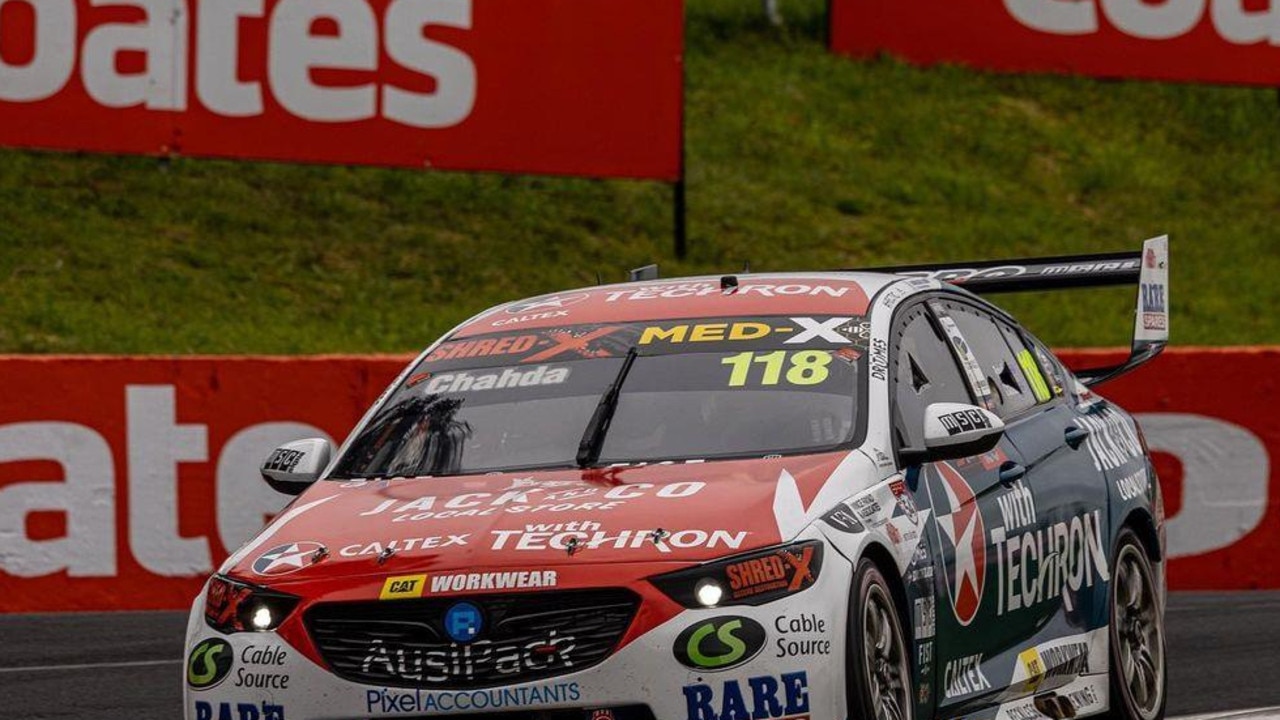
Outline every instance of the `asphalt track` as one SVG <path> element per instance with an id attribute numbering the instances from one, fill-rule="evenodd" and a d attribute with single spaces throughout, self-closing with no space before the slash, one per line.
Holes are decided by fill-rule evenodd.
<path id="1" fill-rule="evenodd" d="M 176 720 L 181 717 L 182 654 L 185 613 L 97 613 L 0 616 L 0 720 L 48 720 L 70 718 L 89 720 Z M 1242 593 L 1181 593 L 1171 596 L 1168 617 L 1170 674 L 1169 717 L 1212 714 L 1216 719 L 1231 711 L 1280 706 L 1280 592 L 1250 592 Z M 1265 715 L 1229 717 L 1233 720 L 1274 719 L 1280 711 L 1275 710 Z"/>

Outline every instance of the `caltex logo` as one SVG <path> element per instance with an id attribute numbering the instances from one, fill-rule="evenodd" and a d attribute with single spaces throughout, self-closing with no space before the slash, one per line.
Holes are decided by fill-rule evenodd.
<path id="1" fill-rule="evenodd" d="M 929 473 L 928 488 L 940 545 L 946 556 L 952 558 L 946 569 L 948 591 L 954 615 L 961 625 L 968 626 L 975 618 L 980 607 L 985 583 L 986 559 L 986 539 L 985 526 L 974 493 L 962 475 L 947 463 L 938 463 L 931 466 L 933 473 Z"/>
<path id="2" fill-rule="evenodd" d="M 317 551 L 323 550 L 324 546 L 320 543 L 308 541 L 303 541 L 277 546 L 269 550 L 254 561 L 252 568 L 257 575 L 264 576 L 277 576 L 292 573 L 312 563 Z"/>
<path id="3" fill-rule="evenodd" d="M 514 304 L 506 308 L 506 312 L 510 314 L 521 314 L 531 312 L 547 310 L 560 310 L 587 300 L 590 296 L 586 292 L 566 295 L 556 295 Z"/>

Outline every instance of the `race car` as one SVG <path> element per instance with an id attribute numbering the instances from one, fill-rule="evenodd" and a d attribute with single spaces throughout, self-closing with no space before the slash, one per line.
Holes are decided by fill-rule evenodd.
<path id="1" fill-rule="evenodd" d="M 261 467 L 268 484 L 296 497 L 262 532 L 227 559 L 194 602 L 187 629 L 184 706 L 187 720 L 337 720 L 435 717 L 577 720 L 916 720 L 1060 720 L 1106 713 L 1121 720 L 1158 720 L 1166 707 L 1164 516 L 1159 486 L 1141 430 L 1128 414 L 1090 389 L 1157 356 L 1168 339 L 1168 240 L 1157 237 L 1136 253 L 923 267 L 637 281 L 549 295 L 493 308 L 461 324 L 413 360 L 334 452 L 325 440 L 301 440 L 275 449 Z M 1138 283 L 1133 352 L 1123 365 L 1071 372 L 1029 331 L 980 296 L 1005 290 L 1047 290 Z"/>

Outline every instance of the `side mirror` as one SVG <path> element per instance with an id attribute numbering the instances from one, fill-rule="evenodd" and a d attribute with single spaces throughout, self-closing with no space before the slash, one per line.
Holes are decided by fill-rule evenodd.
<path id="1" fill-rule="evenodd" d="M 973 405 L 958 403 L 934 403 L 927 407 L 924 420 L 925 448 L 904 449 L 899 453 L 904 464 L 911 465 L 968 457 L 988 452 L 996 447 L 1004 433 L 1004 423 L 998 416 L 987 410 Z"/>
<path id="2" fill-rule="evenodd" d="M 262 477 L 271 488 L 286 495 L 298 495 L 317 480 L 329 463 L 332 450 L 329 441 L 322 439 L 314 438 L 291 442 L 276 448 L 261 465 L 260 470 Z"/>

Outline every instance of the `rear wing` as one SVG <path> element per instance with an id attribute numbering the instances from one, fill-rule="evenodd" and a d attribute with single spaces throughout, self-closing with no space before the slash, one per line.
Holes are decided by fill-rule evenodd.
<path id="1" fill-rule="evenodd" d="M 953 284 L 979 294 L 1089 288 L 1136 284 L 1138 288 L 1131 354 L 1124 363 L 1110 367 L 1083 370 L 1075 373 L 1086 386 L 1093 386 L 1115 378 L 1134 369 L 1159 355 L 1167 345 L 1169 334 L 1168 293 L 1168 235 L 1145 241 L 1140 251 L 1131 252 L 933 265 L 900 266 L 868 269 L 864 271 L 927 278 Z"/>

